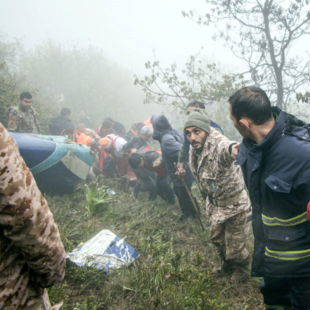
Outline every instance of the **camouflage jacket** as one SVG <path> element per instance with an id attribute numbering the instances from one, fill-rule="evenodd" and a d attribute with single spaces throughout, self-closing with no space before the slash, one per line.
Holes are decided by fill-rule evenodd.
<path id="1" fill-rule="evenodd" d="M 10 107 L 8 111 L 8 131 L 20 132 L 27 133 L 32 133 L 34 134 L 41 133 L 41 130 L 38 122 L 36 117 L 36 113 L 33 107 L 28 108 L 24 108 L 19 105 L 14 107 Z"/>
<path id="2" fill-rule="evenodd" d="M 61 281 L 64 276 L 65 260 L 65 254 L 58 230 L 46 201 L 41 194 L 31 173 L 21 156 L 15 142 L 0 122 L 0 309 L 12 310 L 19 309 L 58 309 L 60 305 L 51 307 L 45 288 Z"/>
<path id="3" fill-rule="evenodd" d="M 240 166 L 233 165 L 234 161 L 229 152 L 229 147 L 233 142 L 214 129 L 212 127 L 210 133 L 207 138 L 202 151 L 200 155 L 196 155 L 193 148 L 190 146 L 189 161 L 191 170 L 201 190 L 205 192 L 208 196 L 207 203 L 207 212 L 213 219 L 217 223 L 223 223 L 229 218 L 242 212 L 249 210 L 250 204 L 248 196 L 244 189 L 244 182 Z M 212 200 L 223 201 L 232 199 L 240 194 L 240 197 L 239 201 L 223 206 L 216 206 L 211 203 Z"/>

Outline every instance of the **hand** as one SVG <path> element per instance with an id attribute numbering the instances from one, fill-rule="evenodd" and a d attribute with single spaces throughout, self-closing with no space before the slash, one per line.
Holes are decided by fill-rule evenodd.
<path id="1" fill-rule="evenodd" d="M 236 143 L 238 144 L 234 144 L 231 149 L 231 158 L 232 156 L 235 160 L 238 154 L 238 148 L 240 144 L 241 143 Z"/>
<path id="2" fill-rule="evenodd" d="M 161 165 L 161 161 L 159 157 L 158 159 L 156 159 L 153 163 L 153 167 L 159 167 Z"/>
<path id="3" fill-rule="evenodd" d="M 131 154 L 136 153 L 137 149 L 132 149 L 131 152 Z"/>
<path id="4" fill-rule="evenodd" d="M 180 178 L 185 176 L 186 172 L 186 171 L 183 167 L 183 163 L 178 162 L 176 166 L 176 172 L 175 174 Z"/>

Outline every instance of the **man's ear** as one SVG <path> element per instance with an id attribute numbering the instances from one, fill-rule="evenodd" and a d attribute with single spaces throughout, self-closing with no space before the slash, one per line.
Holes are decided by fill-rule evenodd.
<path id="1" fill-rule="evenodd" d="M 250 124 L 251 126 L 249 119 L 245 118 L 243 118 L 239 120 L 239 123 L 244 127 L 249 130 L 250 128 Z"/>

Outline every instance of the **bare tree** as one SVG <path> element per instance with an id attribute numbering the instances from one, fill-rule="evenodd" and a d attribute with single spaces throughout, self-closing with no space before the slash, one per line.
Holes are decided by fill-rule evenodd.
<path id="1" fill-rule="evenodd" d="M 242 74 L 250 73 L 252 79 L 256 85 L 260 86 L 266 90 L 272 98 L 276 95 L 276 103 L 281 108 L 285 108 L 291 96 L 295 94 L 300 87 L 309 81 L 309 61 L 304 61 L 299 57 L 289 57 L 290 48 L 302 37 L 310 34 L 310 11 L 306 9 L 310 0 L 297 0 L 293 1 L 273 0 L 205 0 L 211 11 L 205 15 L 201 15 L 195 11 L 183 14 L 201 25 L 208 25 L 213 24 L 217 29 L 214 39 L 223 39 L 235 56 L 245 61 L 248 66 L 248 70 Z M 226 20 L 225 28 L 223 24 Z"/>

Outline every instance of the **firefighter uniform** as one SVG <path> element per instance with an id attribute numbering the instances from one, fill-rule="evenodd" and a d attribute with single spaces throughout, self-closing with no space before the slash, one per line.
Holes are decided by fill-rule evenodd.
<path id="1" fill-rule="evenodd" d="M 287 306 L 292 306 L 296 309 L 310 309 L 310 224 L 307 218 L 307 205 L 310 199 L 310 162 L 309 158 L 310 150 L 309 125 L 298 120 L 293 116 L 285 113 L 275 106 L 272 110 L 276 120 L 275 125 L 262 142 L 258 144 L 251 140 L 244 139 L 239 148 L 236 164 L 241 165 L 252 203 L 253 219 L 252 223 L 255 240 L 252 267 L 252 276 L 264 277 L 261 287 L 266 309 L 281 309 Z"/>

